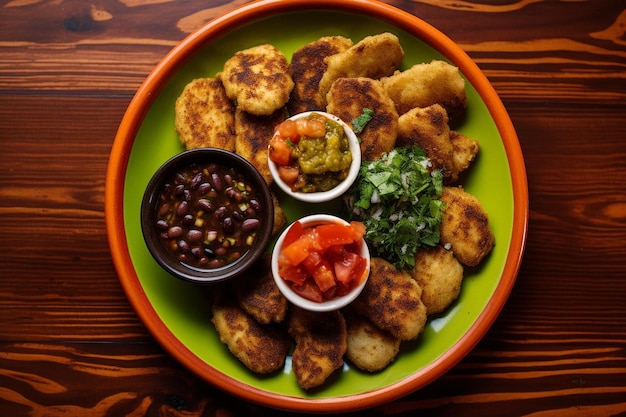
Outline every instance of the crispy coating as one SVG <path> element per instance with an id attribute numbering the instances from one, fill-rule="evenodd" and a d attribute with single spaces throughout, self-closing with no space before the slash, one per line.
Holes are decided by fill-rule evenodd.
<path id="1" fill-rule="evenodd" d="M 285 105 L 294 86 L 293 80 L 289 74 L 287 59 L 281 51 L 273 45 L 264 44 L 237 52 L 225 64 L 222 73 L 218 74 L 225 88 L 227 96 L 236 103 L 238 109 L 256 115 L 270 115 Z"/>
<path id="2" fill-rule="evenodd" d="M 235 147 L 235 134 L 234 105 L 228 98 L 221 82 L 215 78 L 200 78 L 193 80 L 187 84 L 175 104 L 175 128 L 181 142 L 186 149 L 205 147 L 214 147 L 234 151 Z"/>
<path id="3" fill-rule="evenodd" d="M 428 315 L 439 313 L 443 311 L 458 298 L 461 288 L 463 277 L 463 267 L 450 251 L 440 246 L 433 248 L 423 249 L 417 252 L 415 256 L 415 267 L 409 272 L 416 280 L 422 289 L 422 301 L 426 307 Z"/>
<path id="4" fill-rule="evenodd" d="M 459 132 L 452 130 L 450 132 L 450 138 L 453 148 L 453 159 L 455 170 L 459 175 L 468 168 L 476 156 L 479 150 L 479 143 L 476 139 L 471 139 Z"/>
<path id="5" fill-rule="evenodd" d="M 478 199 L 468 193 L 460 187 L 445 187 L 441 199 L 446 204 L 442 219 L 440 231 L 441 236 L 440 240 L 443 245 L 449 244 L 454 255 L 461 264 L 468 266 L 477 266 L 494 246 L 494 236 L 489 226 L 488 216 Z"/>
<path id="6" fill-rule="evenodd" d="M 334 82 L 327 95 L 327 112 L 335 115 L 351 126 L 353 119 L 360 116 L 365 108 L 374 111 L 372 119 L 366 124 L 364 129 L 358 134 L 363 160 L 378 160 L 384 153 L 389 152 L 395 147 L 398 130 L 398 116 L 393 103 L 384 90 L 380 81 L 362 77 L 357 78 L 341 78 Z"/>
<path id="7" fill-rule="evenodd" d="M 438 104 L 434 104 L 424 108 L 415 108 L 399 117 L 398 128 L 397 146 L 404 146 L 417 145 L 426 152 L 434 167 L 443 169 L 444 181 L 447 185 L 458 181 L 460 173 L 468 167 L 478 151 L 478 142 L 450 130 L 448 117 L 445 108 Z"/>
<path id="8" fill-rule="evenodd" d="M 295 339 L 296 345 L 292 355 L 292 369 L 299 385 L 306 390 L 321 386 L 332 373 L 343 365 L 343 359 L 347 346 L 347 334 L 345 317 L 339 311 L 325 312 L 311 312 L 292 306 L 288 318 L 288 332 Z"/>
<path id="9" fill-rule="evenodd" d="M 388 94 L 396 104 L 397 111 L 401 115 L 416 107 L 427 107 L 436 103 L 443 106 L 451 119 L 455 119 L 464 113 L 467 103 L 465 87 L 465 82 L 457 67 L 441 60 L 433 60 L 432 62 L 417 64 L 404 71 L 398 71 L 391 76 L 381 80 Z"/>
<path id="10" fill-rule="evenodd" d="M 289 66 L 289 70 L 294 83 L 294 88 L 287 106 L 290 114 L 295 114 L 307 111 L 323 110 L 327 100 L 319 93 L 319 83 L 327 67 L 325 60 L 326 57 L 342 52 L 346 50 L 353 45 L 353 41 L 342 36 L 326 36 L 305 45 L 294 52 Z"/>
<path id="11" fill-rule="evenodd" d="M 280 205 L 278 200 L 276 196 L 272 190 L 272 197 L 274 209 L 274 222 L 272 231 L 272 235 L 276 235 L 280 231 L 281 231 L 286 224 L 287 224 L 287 220 L 286 215 L 284 211 Z"/>
<path id="12" fill-rule="evenodd" d="M 256 116 L 242 110 L 238 107 L 235 113 L 235 129 L 236 135 L 235 148 L 235 152 L 243 157 L 256 167 L 269 185 L 273 182 L 268 163 L 268 149 L 269 142 L 273 135 L 275 126 L 284 121 L 286 117 L 284 108 L 280 108 L 271 115 L 263 116 Z"/>
<path id="13" fill-rule="evenodd" d="M 287 300 L 277 287 L 273 278 L 271 270 L 271 254 L 267 253 L 257 263 L 242 276 L 238 278 L 236 282 L 233 286 L 237 301 L 241 308 L 262 324 L 268 324 L 272 322 L 278 323 L 283 321 L 287 311 Z"/>
<path id="14" fill-rule="evenodd" d="M 347 343 L 346 358 L 360 369 L 369 372 L 376 372 L 381 370 L 388 366 L 396 357 L 399 351 L 401 340 L 393 336 L 388 332 L 380 329 L 368 320 L 356 314 L 346 314 L 347 332 Z"/>
<path id="15" fill-rule="evenodd" d="M 212 322 L 219 335 L 221 343 L 226 344 L 231 353 L 243 363 L 247 368 L 256 373 L 265 374 L 273 372 L 283 368 L 286 357 L 291 346 L 291 340 L 284 330 L 274 325 L 262 325 L 240 307 L 232 293 L 217 293 L 212 308 Z"/>
<path id="16" fill-rule="evenodd" d="M 324 98 L 332 85 L 338 78 L 349 78 L 364 77 L 376 79 L 392 75 L 399 67 L 404 57 L 404 52 L 397 37 L 387 32 L 366 37 L 345 51 L 325 58 L 327 68 L 319 83 L 319 93 Z"/>
<path id="17" fill-rule="evenodd" d="M 412 340 L 417 338 L 423 330 L 426 322 L 426 308 L 421 300 L 422 290 L 416 281 L 407 272 L 399 270 L 386 260 L 374 256 L 371 260 L 371 268 L 368 281 L 363 291 L 353 304 L 357 312 L 368 319 L 379 328 L 387 331 L 397 338 L 403 340 Z"/>

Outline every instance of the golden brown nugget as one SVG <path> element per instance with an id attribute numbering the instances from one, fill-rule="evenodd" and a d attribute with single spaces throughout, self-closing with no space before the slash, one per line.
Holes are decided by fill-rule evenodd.
<path id="1" fill-rule="evenodd" d="M 334 82 L 327 95 L 327 112 L 335 115 L 351 126 L 352 121 L 363 113 L 364 109 L 373 110 L 373 117 L 357 135 L 360 139 L 362 159 L 368 161 L 379 159 L 383 153 L 389 152 L 395 148 L 398 129 L 398 116 L 394 104 L 385 92 L 380 81 L 362 77 L 357 78 L 341 78 Z"/>
<path id="2" fill-rule="evenodd" d="M 366 37 L 345 51 L 325 58 L 327 68 L 319 83 L 319 94 L 324 98 L 332 85 L 338 78 L 352 78 L 363 77 L 377 79 L 392 75 L 399 67 L 404 57 L 404 52 L 396 35 L 389 33 L 383 33 Z"/>
<path id="3" fill-rule="evenodd" d="M 400 339 L 393 337 L 390 333 L 380 329 L 368 320 L 356 314 L 346 314 L 347 332 L 347 343 L 346 358 L 360 369 L 369 372 L 377 372 L 387 367 L 397 356 L 401 343 Z"/>
<path id="4" fill-rule="evenodd" d="M 467 105 L 467 100 L 465 88 L 465 82 L 457 67 L 441 60 L 433 60 L 432 62 L 417 64 L 406 70 L 396 72 L 391 76 L 381 80 L 386 91 L 396 105 L 397 111 L 401 115 L 416 107 L 427 107 L 434 104 L 439 104 L 443 106 L 451 119 L 455 119 L 463 113 Z"/>
<path id="5" fill-rule="evenodd" d="M 371 260 L 371 268 L 369 278 L 363 291 L 353 304 L 357 312 L 368 319 L 379 328 L 387 331 L 397 338 L 404 340 L 412 340 L 417 338 L 423 330 L 426 322 L 426 308 L 421 300 L 422 290 L 417 282 L 406 271 L 400 271 L 387 261 L 374 256 Z"/>
<path id="6" fill-rule="evenodd" d="M 280 205 L 278 200 L 274 192 L 272 190 L 272 198 L 274 209 L 274 222 L 272 231 L 272 235 L 275 235 L 282 230 L 285 225 L 287 224 L 287 220 L 286 215 L 284 211 Z"/>
<path id="7" fill-rule="evenodd" d="M 327 67 L 327 65 L 324 60 L 328 56 L 343 52 L 353 45 L 352 40 L 341 36 L 326 36 L 303 46 L 293 53 L 291 61 L 289 65 L 289 70 L 294 83 L 294 89 L 292 90 L 290 99 L 287 105 L 289 112 L 292 115 L 303 112 L 316 110 L 320 111 L 324 110 L 326 102 L 325 98 L 319 93 L 319 83 Z"/>
<path id="8" fill-rule="evenodd" d="M 235 133 L 234 106 L 227 96 L 222 84 L 217 78 L 198 78 L 187 84 L 175 103 L 175 128 L 181 142 L 186 149 L 206 147 L 214 147 L 231 151 L 235 151 Z"/>
<path id="9" fill-rule="evenodd" d="M 450 139 L 450 130 L 448 122 L 448 118 L 446 110 L 440 104 L 435 104 L 424 108 L 415 108 L 399 117 L 398 126 L 398 135 L 396 143 L 399 147 L 415 145 L 424 150 L 433 164 L 433 168 L 439 168 L 443 170 L 444 181 L 449 184 L 458 180 L 458 176 L 457 167 L 455 163 L 454 152 L 454 147 Z"/>
<path id="10" fill-rule="evenodd" d="M 244 364 L 247 368 L 256 373 L 265 374 L 273 372 L 283 368 L 286 357 L 291 346 L 291 341 L 288 335 L 279 327 L 272 325 L 262 325 L 240 307 L 232 293 L 218 293 L 215 298 L 212 309 L 213 316 L 212 321 L 222 343 L 226 344 L 231 353 Z"/>
<path id="11" fill-rule="evenodd" d="M 299 385 L 306 390 L 321 386 L 332 373 L 343 365 L 343 357 L 347 348 L 347 334 L 345 318 L 339 311 L 325 312 L 310 312 L 292 305 L 288 318 L 288 332 L 294 338 L 296 345 L 292 355 L 292 369 Z"/>
<path id="12" fill-rule="evenodd" d="M 278 323 L 282 322 L 285 317 L 288 305 L 287 300 L 277 287 L 273 278 L 271 270 L 271 254 L 265 254 L 255 265 L 254 267 L 248 270 L 239 278 L 233 286 L 237 301 L 242 309 L 262 324 L 268 324 L 272 322 Z"/>
<path id="13" fill-rule="evenodd" d="M 294 85 L 293 81 L 288 71 L 288 62 L 283 53 L 273 45 L 264 44 L 237 52 L 233 57 L 226 61 L 222 72 L 218 75 L 224 85 L 227 96 L 236 103 L 237 109 L 256 115 L 269 115 L 284 106 L 287 102 Z"/>
<path id="14" fill-rule="evenodd" d="M 415 266 L 409 272 L 418 283 L 422 289 L 422 294 L 421 299 L 426 307 L 428 315 L 436 314 L 442 312 L 446 309 L 457 299 L 460 292 L 463 279 L 463 267 L 450 251 L 440 246 L 424 249 L 418 251 L 415 256 Z"/>
<path id="15" fill-rule="evenodd" d="M 453 148 L 453 161 L 456 173 L 459 175 L 469 167 L 474 160 L 479 150 L 479 143 L 476 139 L 471 139 L 459 132 L 452 130 L 450 132 L 450 138 Z"/>
<path id="16" fill-rule="evenodd" d="M 276 126 L 286 119 L 285 109 L 281 108 L 270 115 L 266 116 L 256 116 L 237 108 L 235 115 L 235 131 L 236 135 L 235 148 L 235 152 L 247 160 L 254 165 L 264 178 L 267 183 L 271 184 L 273 181 L 268 164 L 268 148 L 269 142 L 273 135 Z"/>
<path id="17" fill-rule="evenodd" d="M 440 240 L 443 245 L 449 245 L 454 255 L 461 264 L 468 266 L 477 266 L 494 246 L 494 235 L 490 228 L 488 217 L 479 200 L 465 191 L 460 187 L 444 187 L 441 199 L 445 204 L 440 230 Z"/>

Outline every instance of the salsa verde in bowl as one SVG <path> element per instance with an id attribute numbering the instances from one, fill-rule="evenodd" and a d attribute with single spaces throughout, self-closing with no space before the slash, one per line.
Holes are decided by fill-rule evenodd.
<path id="1" fill-rule="evenodd" d="M 141 206 L 141 226 L 145 242 L 151 254 L 161 267 L 178 278 L 197 283 L 215 283 L 224 281 L 239 275 L 258 260 L 265 251 L 271 237 L 274 213 L 272 196 L 268 186 L 259 172 L 247 161 L 234 153 L 214 148 L 201 148 L 183 152 L 167 160 L 156 172 L 146 187 Z"/>
<path id="2" fill-rule="evenodd" d="M 335 115 L 319 111 L 311 111 L 297 114 L 278 125 L 268 147 L 268 164 L 273 180 L 282 191 L 295 199 L 308 203 L 322 203 L 341 197 L 355 181 L 361 164 L 361 152 L 358 139 L 351 127 Z"/>

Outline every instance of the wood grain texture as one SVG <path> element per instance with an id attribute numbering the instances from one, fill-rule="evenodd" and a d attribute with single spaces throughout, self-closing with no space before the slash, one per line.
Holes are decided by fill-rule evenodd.
<path id="1" fill-rule="evenodd" d="M 106 166 L 116 129 L 132 96 L 149 72 L 174 45 L 204 22 L 246 1 L 185 2 L 161 0 L 79 1 L 8 0 L 0 4 L 0 300 L 0 416 L 286 416 L 291 414 L 240 401 L 206 384 L 164 352 L 145 329 L 123 293 L 111 260 L 104 224 L 103 199 Z M 626 414 L 626 128 L 626 15 L 622 1 L 471 1 L 393 0 L 387 2 L 415 14 L 450 36 L 479 64 L 502 98 L 516 128 L 525 158 L 530 192 L 530 226 L 525 259 L 509 300 L 487 336 L 460 364 L 429 386 L 400 400 L 358 413 L 364 416 L 401 416 L 410 412 L 431 416 L 614 416 Z"/>

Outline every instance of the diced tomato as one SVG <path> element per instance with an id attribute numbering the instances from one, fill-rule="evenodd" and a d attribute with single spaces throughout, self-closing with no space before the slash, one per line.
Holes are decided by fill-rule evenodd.
<path id="1" fill-rule="evenodd" d="M 297 122 L 293 120 L 287 119 L 281 123 L 277 126 L 276 126 L 275 130 L 281 138 L 285 139 L 290 139 L 293 143 L 297 143 L 300 139 L 300 135 L 298 131 L 298 127 Z"/>
<path id="2" fill-rule="evenodd" d="M 316 302 L 323 302 L 323 295 L 321 291 L 311 279 L 306 279 L 302 285 L 298 285 L 294 284 L 290 286 L 297 294 L 309 300 Z"/>
<path id="3" fill-rule="evenodd" d="M 325 118 L 321 117 L 317 117 L 301 118 L 296 120 L 297 126 L 297 130 L 299 135 L 308 137 L 313 138 L 324 137 L 326 133 L 326 125 Z"/>
<path id="4" fill-rule="evenodd" d="M 292 282 L 298 285 L 302 285 L 309 275 L 303 267 L 291 265 L 290 263 L 286 263 L 279 266 L 279 274 L 284 280 Z"/>
<path id="5" fill-rule="evenodd" d="M 332 268 L 330 264 L 326 259 L 322 259 L 320 263 L 316 266 L 312 273 L 313 278 L 319 289 L 324 292 L 336 285 L 335 276 Z"/>
<path id="6" fill-rule="evenodd" d="M 313 243 L 311 240 L 310 235 L 304 234 L 301 237 L 290 244 L 286 246 L 284 244 L 282 247 L 282 254 L 290 261 L 292 265 L 297 265 L 304 261 L 309 254 L 313 249 Z"/>
<path id="7" fill-rule="evenodd" d="M 319 225 L 317 228 L 317 234 L 319 243 L 322 248 L 327 248 L 334 245 L 340 245 L 349 244 L 354 242 L 354 232 L 352 226 L 336 223 L 330 224 Z"/>
<path id="8" fill-rule="evenodd" d="M 298 179 L 300 173 L 297 167 L 282 165 L 278 165 L 278 174 L 281 179 L 285 183 L 290 186 L 294 184 Z"/>
<path id="9" fill-rule="evenodd" d="M 269 143 L 269 159 L 278 164 L 279 165 L 289 165 L 291 162 L 292 150 L 290 146 L 287 141 L 279 136 L 273 136 Z"/>
<path id="10" fill-rule="evenodd" d="M 287 246 L 289 245 L 298 239 L 303 235 L 304 227 L 300 221 L 295 221 L 290 227 L 287 232 L 283 241 L 283 246 Z"/>
<path id="11" fill-rule="evenodd" d="M 309 274 L 312 275 L 313 271 L 315 270 L 322 260 L 322 255 L 319 251 L 313 251 L 308 254 L 308 255 L 302 262 L 303 267 L 304 267 Z"/>
<path id="12" fill-rule="evenodd" d="M 359 242 L 364 237 L 366 232 L 366 228 L 364 224 L 361 222 L 355 221 L 351 221 L 350 224 L 353 230 L 353 234 L 354 240 L 355 242 Z"/>
<path id="13" fill-rule="evenodd" d="M 358 285 L 367 265 L 366 260 L 357 253 L 346 251 L 342 259 L 337 259 L 333 264 L 335 275 L 338 281 L 348 286 Z"/>

